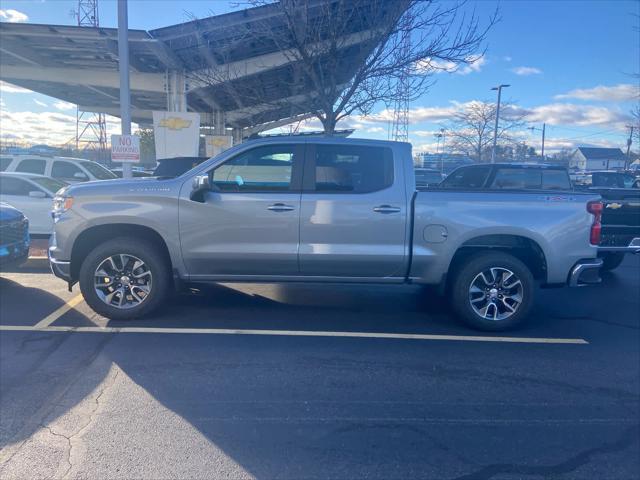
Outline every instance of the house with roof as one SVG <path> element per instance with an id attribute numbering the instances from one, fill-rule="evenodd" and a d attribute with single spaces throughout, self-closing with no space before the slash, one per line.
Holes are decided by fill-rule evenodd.
<path id="1" fill-rule="evenodd" d="M 624 169 L 625 165 L 626 157 L 620 148 L 581 147 L 578 147 L 571 157 L 569 165 L 570 169 L 594 171 L 595 170 Z"/>

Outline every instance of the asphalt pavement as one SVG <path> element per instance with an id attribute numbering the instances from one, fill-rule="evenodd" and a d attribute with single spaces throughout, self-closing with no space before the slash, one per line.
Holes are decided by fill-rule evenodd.
<path id="1" fill-rule="evenodd" d="M 176 297 L 156 317 L 130 322 L 111 322 L 93 313 L 73 290 L 38 266 L 0 274 L 0 479 L 34 478 L 149 479 L 181 478 L 336 479 L 635 479 L 640 471 L 640 257 L 630 257 L 599 286 L 539 291 L 530 323 L 515 331 L 498 334 L 478 333 L 457 323 L 440 298 L 418 286 L 216 285 Z"/>

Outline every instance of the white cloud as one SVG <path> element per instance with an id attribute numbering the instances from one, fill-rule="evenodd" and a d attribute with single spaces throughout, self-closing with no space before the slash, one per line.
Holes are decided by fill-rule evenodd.
<path id="1" fill-rule="evenodd" d="M 591 105 L 579 105 L 567 103 L 554 103 L 526 109 L 516 107 L 514 111 L 524 114 L 528 122 L 543 122 L 553 125 L 563 125 L 584 127 L 589 126 L 598 126 L 625 131 L 625 126 L 630 120 L 629 114 L 621 110 Z"/>
<path id="2" fill-rule="evenodd" d="M 628 101 L 640 98 L 640 86 L 631 84 L 619 84 L 614 86 L 608 86 L 600 85 L 592 88 L 582 89 L 575 89 L 565 94 L 555 95 L 555 99 L 573 99 L 597 101 Z"/>
<path id="3" fill-rule="evenodd" d="M 58 101 L 53 104 L 53 105 L 56 109 L 65 111 L 67 110 L 71 110 L 76 108 L 76 105 L 63 101 Z"/>
<path id="4" fill-rule="evenodd" d="M 32 91 L 18 86 L 13 85 L 9 83 L 2 81 L 0 81 L 0 93 L 33 93 Z"/>
<path id="5" fill-rule="evenodd" d="M 511 71 L 517 75 L 524 76 L 534 75 L 544 73 L 539 69 L 535 67 L 520 66 L 512 69 Z"/>
<path id="6" fill-rule="evenodd" d="M 40 106 L 44 107 L 48 107 L 49 106 L 45 103 L 37 99 L 34 99 L 34 103 Z"/>
<path id="7" fill-rule="evenodd" d="M 3 108 L 0 114 L 0 123 L 3 127 L 0 131 L 0 140 L 14 140 L 26 144 L 38 144 L 42 143 L 54 146 L 60 146 L 74 139 L 76 134 L 76 116 L 58 112 L 43 112 L 21 111 L 17 112 L 9 111 Z M 119 120 L 113 117 L 107 117 L 107 134 L 119 133 L 120 129 Z"/>
<path id="8" fill-rule="evenodd" d="M 510 56 L 505 56 L 504 55 L 503 60 L 507 62 L 511 62 L 512 61 L 512 57 Z"/>
<path id="9" fill-rule="evenodd" d="M 0 10 L 0 21 L 5 21 L 9 23 L 19 23 L 28 21 L 28 16 L 22 12 L 12 9 L 7 9 L 5 10 Z"/>
<path id="10" fill-rule="evenodd" d="M 431 58 L 418 62 L 417 68 L 420 70 L 431 70 L 435 73 L 455 73 L 461 75 L 466 75 L 475 72 L 479 72 L 486 63 L 486 58 L 483 56 L 473 56 L 467 58 L 468 64 L 457 64 L 451 61 L 447 61 Z"/>

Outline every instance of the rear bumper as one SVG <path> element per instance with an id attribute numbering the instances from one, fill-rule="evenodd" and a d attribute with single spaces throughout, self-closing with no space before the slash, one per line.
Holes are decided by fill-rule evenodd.
<path id="1" fill-rule="evenodd" d="M 569 274 L 568 285 L 571 287 L 575 287 L 600 283 L 601 280 L 598 273 L 603 263 L 603 260 L 599 258 L 583 260 L 576 263 Z"/>
<path id="2" fill-rule="evenodd" d="M 598 252 L 612 252 L 631 253 L 640 254 L 640 237 L 636 237 L 631 240 L 627 246 L 602 246 L 598 247 Z"/>

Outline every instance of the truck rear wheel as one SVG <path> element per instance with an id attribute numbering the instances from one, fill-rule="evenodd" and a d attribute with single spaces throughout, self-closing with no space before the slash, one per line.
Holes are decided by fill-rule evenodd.
<path id="1" fill-rule="evenodd" d="M 149 314 L 160 306 L 168 294 L 170 285 L 170 268 L 161 252 L 156 246 L 149 242 L 130 237 L 119 237 L 101 244 L 89 253 L 82 264 L 79 277 L 80 287 L 85 300 L 94 311 L 110 319 L 119 320 L 133 319 Z"/>
<path id="2" fill-rule="evenodd" d="M 511 255 L 500 252 L 483 252 L 470 257 L 455 274 L 451 286 L 450 297 L 453 309 L 461 320 L 474 328 L 489 331 L 498 331 L 512 328 L 521 323 L 527 316 L 533 304 L 535 287 L 535 282 L 532 274 L 525 264 Z"/>

